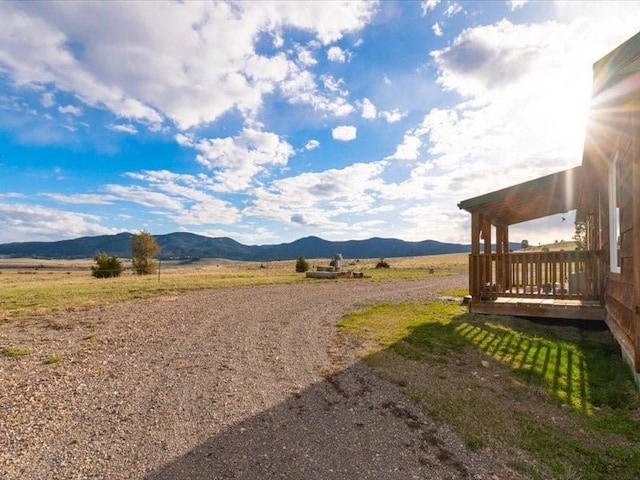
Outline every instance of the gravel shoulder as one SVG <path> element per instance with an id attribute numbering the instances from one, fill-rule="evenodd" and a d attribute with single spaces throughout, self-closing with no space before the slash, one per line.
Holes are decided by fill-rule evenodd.
<path id="1" fill-rule="evenodd" d="M 33 355 L 0 359 L 0 479 L 86 478 L 221 479 L 241 478 L 360 479 L 456 478 L 494 479 L 513 478 L 499 461 L 486 452 L 470 452 L 447 427 L 434 425 L 391 384 L 378 378 L 356 355 L 358 346 L 337 334 L 336 324 L 345 313 L 372 303 L 433 299 L 441 289 L 466 286 L 465 275 L 414 280 L 362 281 L 312 281 L 299 284 L 220 289 L 131 302 L 0 325 L 0 348 L 16 346 L 34 348 Z M 44 359 L 57 354 L 63 361 L 46 366 Z"/>

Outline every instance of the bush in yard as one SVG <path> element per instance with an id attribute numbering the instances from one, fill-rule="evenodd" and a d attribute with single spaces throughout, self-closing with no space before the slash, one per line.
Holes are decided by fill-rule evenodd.
<path id="1" fill-rule="evenodd" d="M 379 269 L 386 268 L 386 269 L 390 268 L 390 265 L 381 257 L 379 262 L 376 264 L 375 269 Z"/>
<path id="2" fill-rule="evenodd" d="M 295 270 L 299 273 L 303 273 L 309 270 L 309 263 L 305 260 L 304 256 L 299 256 L 296 261 Z"/>
<path id="3" fill-rule="evenodd" d="M 91 267 L 92 276 L 98 278 L 106 278 L 117 277 L 121 275 L 123 267 L 122 266 L 122 262 L 115 256 L 111 256 L 104 252 L 98 252 L 94 257 L 95 265 Z"/>

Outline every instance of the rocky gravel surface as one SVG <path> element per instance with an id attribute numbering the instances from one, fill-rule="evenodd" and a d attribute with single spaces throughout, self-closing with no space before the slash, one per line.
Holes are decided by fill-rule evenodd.
<path id="1" fill-rule="evenodd" d="M 274 478 L 309 479 L 490 479 L 517 478 L 488 452 L 470 452 L 446 426 L 435 425 L 404 397 L 397 387 L 377 377 L 357 356 L 358 344 L 337 334 L 336 323 L 348 312 L 372 303 L 433 299 L 441 289 L 466 286 L 466 276 L 455 276 L 413 280 L 357 281 L 311 281 L 300 284 L 220 289 L 123 303 L 0 325 L 0 348 L 23 347 L 34 349 L 32 355 L 0 359 L 0 479 L 148 478 L 155 479 L 251 479 Z"/>

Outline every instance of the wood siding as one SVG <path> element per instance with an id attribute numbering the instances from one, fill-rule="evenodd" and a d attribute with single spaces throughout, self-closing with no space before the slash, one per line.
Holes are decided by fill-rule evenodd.
<path id="1" fill-rule="evenodd" d="M 619 124 L 624 126 L 618 137 L 618 156 L 619 167 L 617 201 L 620 211 L 620 273 L 610 272 L 607 278 L 605 292 L 606 322 L 630 361 L 634 366 L 636 371 L 640 372 L 640 325 L 636 315 L 637 294 L 636 271 L 635 261 L 640 258 L 635 252 L 636 238 L 640 233 L 634 226 L 638 202 L 638 187 L 634 178 L 634 165 L 639 161 L 637 149 L 638 141 L 637 121 L 630 114 L 620 115 Z M 607 231 L 604 236 L 606 252 L 617 245 L 610 245 L 608 231 L 609 223 L 607 220 L 605 227 Z M 600 197 L 608 199 L 608 192 L 604 192 Z"/>

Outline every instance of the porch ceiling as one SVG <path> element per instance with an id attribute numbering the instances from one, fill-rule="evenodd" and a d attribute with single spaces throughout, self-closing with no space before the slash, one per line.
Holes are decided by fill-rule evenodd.
<path id="1" fill-rule="evenodd" d="M 577 193 L 581 178 L 581 165 L 573 168 L 542 177 L 466 200 L 461 201 L 457 206 L 471 213 L 480 213 L 491 220 L 491 224 L 507 226 L 572 210 L 577 209 Z"/>

